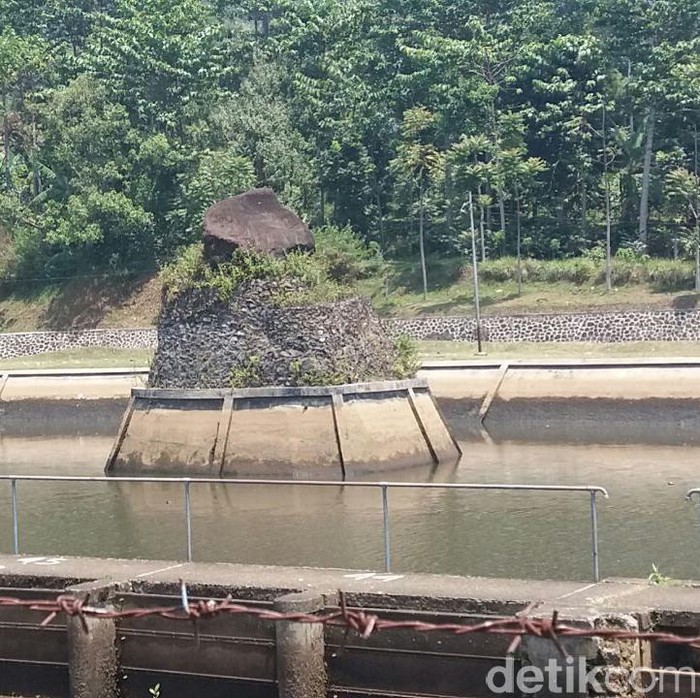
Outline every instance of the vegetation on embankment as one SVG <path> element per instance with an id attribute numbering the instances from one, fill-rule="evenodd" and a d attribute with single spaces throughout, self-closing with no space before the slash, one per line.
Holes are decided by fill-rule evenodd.
<path id="1" fill-rule="evenodd" d="M 694 256 L 699 235 L 697 143 L 700 124 L 700 3 L 692 0 L 616 0 L 511 2 L 387 0 L 326 0 L 319 2 L 216 0 L 0 0 L 0 280 L 46 279 L 102 272 L 145 272 L 171 260 L 179 248 L 199 240 L 203 212 L 213 202 L 257 186 L 269 186 L 311 225 L 351 225 L 366 242 L 375 241 L 387 255 L 454 255 L 465 251 L 466 203 L 472 196 L 480 247 L 491 257 L 512 255 L 557 259 L 582 254 L 610 235 L 613 252 L 634 244 L 656 256 Z"/>
<path id="2" fill-rule="evenodd" d="M 613 291 L 606 293 L 602 261 L 588 256 L 563 260 L 524 260 L 522 294 L 518 293 L 516 262 L 511 258 L 488 260 L 479 265 L 482 307 L 484 314 L 504 314 L 660 308 L 693 309 L 700 303 L 700 295 L 693 291 L 693 268 L 691 262 L 642 258 L 634 259 L 615 258 L 613 269 Z M 153 275 L 130 277 L 98 276 L 65 281 L 46 286 L 0 287 L 0 331 L 102 327 L 143 327 L 155 324 L 160 306 L 162 279 Z M 386 262 L 379 257 L 363 256 L 358 259 L 356 251 L 343 252 L 338 244 L 325 248 L 321 241 L 318 254 L 324 257 L 322 265 L 331 272 L 332 281 L 317 285 L 317 300 L 331 297 L 337 289 L 332 280 L 351 285 L 355 292 L 371 297 L 376 308 L 383 315 L 412 316 L 424 314 L 474 314 L 472 271 L 468 260 L 462 257 L 428 258 L 428 295 L 423 298 L 420 266 L 417 259 Z M 307 274 L 320 266 L 300 264 L 300 270 Z M 188 271 L 180 269 L 184 281 Z"/>

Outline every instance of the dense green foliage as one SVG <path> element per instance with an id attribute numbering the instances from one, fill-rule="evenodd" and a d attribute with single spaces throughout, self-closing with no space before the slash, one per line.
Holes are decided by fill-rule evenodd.
<path id="1" fill-rule="evenodd" d="M 331 302 L 350 296 L 351 287 L 339 284 L 331 276 L 323 255 L 311 255 L 300 252 L 294 252 L 280 258 L 244 250 L 237 250 L 229 262 L 212 266 L 204 257 L 202 242 L 184 248 L 175 259 L 163 268 L 161 276 L 164 290 L 171 298 L 190 289 L 213 289 L 222 300 L 229 300 L 238 288 L 247 282 L 258 280 L 278 282 L 278 286 L 271 301 L 278 305 L 298 305 Z"/>
<path id="2" fill-rule="evenodd" d="M 315 226 L 351 227 L 363 242 L 374 242 L 386 257 L 464 252 L 469 219 L 464 202 L 472 195 L 481 258 L 512 254 L 553 259 L 581 254 L 604 240 L 608 223 L 614 248 L 629 248 L 655 256 L 683 256 L 693 252 L 698 229 L 697 131 L 700 124 L 700 4 L 695 0 L 488 0 L 0 0 L 0 275 L 26 279 L 156 268 L 197 238 L 203 210 L 215 199 L 267 184 Z M 361 264 L 371 274 L 382 258 L 370 252 Z M 336 276 L 357 275 L 362 269 L 344 269 L 337 259 Z"/>

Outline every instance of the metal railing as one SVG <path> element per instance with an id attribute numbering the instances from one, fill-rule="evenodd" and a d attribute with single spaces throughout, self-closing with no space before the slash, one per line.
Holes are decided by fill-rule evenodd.
<path id="1" fill-rule="evenodd" d="M 593 577 L 596 582 L 600 580 L 597 496 L 601 495 L 607 499 L 609 495 L 605 488 L 598 486 L 457 483 L 370 482 L 306 481 L 285 480 L 204 478 L 200 479 L 166 477 L 162 478 L 116 477 L 0 475 L 0 481 L 9 481 L 11 492 L 13 554 L 19 554 L 18 482 L 82 482 L 162 484 L 167 483 L 182 485 L 183 489 L 186 536 L 186 561 L 193 561 L 191 485 L 210 484 L 225 486 L 261 486 L 360 488 L 380 489 L 381 493 L 383 520 L 383 550 L 385 571 L 390 572 L 392 567 L 391 550 L 391 528 L 389 504 L 389 489 L 409 489 L 489 491 L 587 493 L 590 501 L 590 522 Z"/>

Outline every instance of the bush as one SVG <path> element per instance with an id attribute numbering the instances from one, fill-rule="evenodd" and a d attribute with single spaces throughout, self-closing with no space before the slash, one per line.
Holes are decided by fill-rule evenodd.
<path id="1" fill-rule="evenodd" d="M 647 272 L 647 280 L 651 284 L 658 290 L 663 291 L 675 291 L 694 288 L 695 276 L 694 264 L 690 261 L 654 259 L 648 262 L 646 266 Z"/>
<path id="2" fill-rule="evenodd" d="M 561 282 L 567 282 L 580 285 L 593 283 L 596 272 L 596 265 L 593 260 L 586 258 L 574 258 L 558 260 L 544 260 L 524 259 L 521 264 L 523 281 L 552 283 Z M 500 283 L 517 280 L 517 259 L 509 257 L 494 260 L 490 260 L 480 263 L 479 268 L 480 278 L 487 282 Z"/>
<path id="3" fill-rule="evenodd" d="M 324 265 L 330 278 L 341 283 L 347 283 L 379 275 L 384 267 L 384 261 L 377 243 L 370 243 L 369 247 L 362 240 L 350 227 L 339 228 L 332 226 L 327 226 L 314 231 L 314 235 L 316 242 L 316 256 Z"/>
<path id="4" fill-rule="evenodd" d="M 415 344 L 411 338 L 406 335 L 399 335 L 394 341 L 394 346 L 396 353 L 396 357 L 393 367 L 393 374 L 396 379 L 401 379 L 414 378 L 420 367 L 420 361 Z"/>
<path id="5" fill-rule="evenodd" d="M 161 270 L 161 277 L 166 294 L 171 298 L 189 289 L 213 289 L 222 300 L 229 300 L 238 287 L 245 282 L 258 279 L 279 280 L 287 278 L 298 280 L 300 288 L 293 291 L 281 291 L 275 301 L 281 305 L 302 305 L 335 301 L 348 295 L 350 290 L 331 279 L 323 261 L 315 256 L 300 252 L 295 252 L 281 258 L 246 250 L 236 250 L 230 262 L 211 267 L 205 258 L 202 243 L 197 243 L 183 249 L 176 259 Z"/>
<path id="6" fill-rule="evenodd" d="M 652 259 L 632 248 L 621 248 L 612 261 L 611 278 L 613 286 L 649 284 L 659 291 L 675 291 L 692 288 L 694 283 L 694 267 L 692 262 L 684 260 Z M 564 282 L 579 285 L 605 285 L 605 259 L 595 251 L 582 257 L 557 260 L 542 260 L 526 259 L 522 260 L 523 281 L 528 282 L 557 283 Z M 480 263 L 479 268 L 480 277 L 483 281 L 495 283 L 513 282 L 517 281 L 517 262 L 514 258 L 506 257 Z M 471 266 L 464 268 L 463 276 L 471 279 Z"/>

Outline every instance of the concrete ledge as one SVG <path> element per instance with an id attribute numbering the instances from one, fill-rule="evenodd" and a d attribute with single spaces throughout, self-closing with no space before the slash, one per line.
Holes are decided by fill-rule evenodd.
<path id="1" fill-rule="evenodd" d="M 53 369 L 9 369 L 3 372 L 11 377 L 79 377 L 104 376 L 143 375 L 148 376 L 149 371 L 148 367 L 119 367 L 115 368 L 87 368 L 81 369 L 77 368 Z"/>
<path id="2" fill-rule="evenodd" d="M 342 591 L 352 596 L 355 603 L 362 603 L 377 608 L 407 608 L 427 611 L 438 610 L 455 613 L 476 611 L 505 614 L 513 613 L 534 602 L 541 604 L 533 615 L 549 616 L 553 608 L 599 613 L 646 613 L 653 611 L 668 617 L 683 614 L 686 620 L 700 623 L 700 582 L 687 581 L 665 586 L 654 586 L 643 580 L 614 578 L 597 583 L 452 576 L 424 574 L 387 574 L 370 571 L 299 567 L 285 567 L 213 563 L 58 557 L 54 558 L 0 555 L 0 584 L 7 589 L 31 586 L 44 589 L 63 589 L 78 583 L 95 582 L 103 586 L 117 585 L 154 593 L 173 593 L 179 596 L 181 580 L 185 582 L 194 596 L 201 592 L 206 596 L 232 594 L 237 598 L 247 598 L 270 601 L 284 594 L 313 591 L 326 595 Z"/>
<path id="3" fill-rule="evenodd" d="M 563 359 L 520 359 L 508 360 L 509 367 L 515 370 L 531 368 L 597 368 L 606 369 L 622 367 L 700 367 L 700 357 L 659 357 L 657 358 L 625 358 L 605 359 L 601 358 Z M 422 362 L 420 371 L 445 370 L 478 369 L 490 370 L 497 369 L 505 362 L 503 360 L 487 359 L 461 360 L 430 360 Z"/>
<path id="4" fill-rule="evenodd" d="M 174 399 L 203 400 L 216 399 L 230 396 L 235 399 L 242 398 L 269 398 L 304 397 L 316 397 L 340 395 L 371 394 L 381 392 L 396 393 L 412 389 L 428 389 L 428 379 L 412 379 L 399 381 L 387 381 L 329 386 L 305 387 L 269 387 L 238 389 L 204 389 L 200 390 L 186 389 L 133 389 L 132 394 L 135 398 L 156 399 Z"/>

